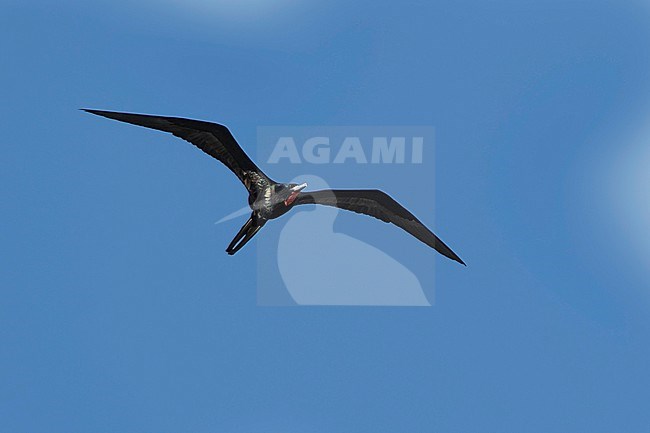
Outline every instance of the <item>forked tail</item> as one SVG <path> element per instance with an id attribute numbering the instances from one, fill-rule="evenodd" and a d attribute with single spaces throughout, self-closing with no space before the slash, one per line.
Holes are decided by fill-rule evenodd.
<path id="1" fill-rule="evenodd" d="M 256 217 L 254 213 L 253 213 L 246 223 L 242 227 L 234 238 L 228 246 L 226 251 L 229 255 L 233 255 L 245 245 L 261 228 L 265 224 L 266 220 L 260 219 Z"/>

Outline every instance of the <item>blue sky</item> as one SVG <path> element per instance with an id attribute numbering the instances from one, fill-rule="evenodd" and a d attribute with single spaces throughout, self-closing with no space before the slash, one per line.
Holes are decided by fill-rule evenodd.
<path id="1" fill-rule="evenodd" d="M 522 432 L 646 432 L 650 425 L 650 319 L 650 243 L 648 186 L 650 94 L 650 6 L 645 2 L 583 1 L 343 2 L 215 2 L 145 1 L 27 3 L 5 1 L 0 19 L 2 157 L 0 161 L 0 382 L 0 426 L 10 432 Z M 399 258 L 421 276 L 425 292 L 435 282 L 435 302 L 432 308 L 258 308 L 254 247 L 229 257 L 223 252 L 242 220 L 215 225 L 214 221 L 245 204 L 243 191 L 228 171 L 178 139 L 79 113 L 81 107 L 176 115 L 226 123 L 253 155 L 259 125 L 426 125 L 435 126 L 435 228 L 470 265 L 465 269 L 420 247 L 400 248 Z M 341 216 L 337 230 L 411 246 L 401 234 L 351 216 Z M 414 214 L 429 213 L 416 199 L 428 191 L 425 178 L 402 193 Z M 272 176 L 289 180 L 300 173 L 278 173 L 266 166 Z M 389 177 L 375 187 L 391 189 Z"/>

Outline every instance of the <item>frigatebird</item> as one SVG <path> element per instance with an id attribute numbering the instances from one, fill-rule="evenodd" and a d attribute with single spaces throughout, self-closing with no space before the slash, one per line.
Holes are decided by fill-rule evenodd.
<path id="1" fill-rule="evenodd" d="M 386 193 L 380 190 L 331 189 L 308 192 L 302 191 L 308 184 L 279 183 L 272 180 L 261 170 L 255 164 L 242 149 L 226 126 L 209 122 L 183 118 L 82 109 L 83 111 L 115 120 L 170 133 L 191 143 L 209 155 L 220 161 L 235 174 L 248 190 L 248 203 L 252 211 L 251 215 L 225 250 L 231 256 L 239 250 L 270 220 L 281 216 L 297 205 L 316 204 L 335 207 L 374 217 L 382 221 L 396 225 L 445 256 L 464 265 L 466 264 L 444 243 L 412 214 Z"/>

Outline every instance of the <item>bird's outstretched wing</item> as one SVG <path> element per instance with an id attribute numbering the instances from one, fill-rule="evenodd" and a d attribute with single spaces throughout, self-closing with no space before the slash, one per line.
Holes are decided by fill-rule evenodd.
<path id="1" fill-rule="evenodd" d="M 115 112 L 87 109 L 82 109 L 86 112 L 112 119 L 136 125 L 168 132 L 193 144 L 204 152 L 220 161 L 225 165 L 243 182 L 247 189 L 251 190 L 251 179 L 246 177 L 246 173 L 254 172 L 267 181 L 271 182 L 269 178 L 257 167 L 239 145 L 231 133 L 225 126 L 209 122 L 180 118 Z"/>
<path id="2" fill-rule="evenodd" d="M 466 264 L 444 243 L 412 214 L 386 193 L 379 190 L 321 190 L 319 191 L 301 193 L 294 202 L 296 205 L 305 204 L 320 204 L 339 208 L 371 216 L 389 223 L 393 223 L 443 255 L 464 265 Z"/>

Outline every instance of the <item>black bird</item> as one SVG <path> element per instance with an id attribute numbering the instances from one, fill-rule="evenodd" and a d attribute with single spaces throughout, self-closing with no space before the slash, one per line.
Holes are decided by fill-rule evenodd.
<path id="1" fill-rule="evenodd" d="M 264 225 L 269 220 L 277 218 L 289 211 L 293 206 L 307 204 L 318 204 L 336 207 L 371 216 L 386 222 L 393 223 L 443 255 L 464 265 L 466 264 L 445 244 L 412 214 L 387 194 L 379 190 L 323 190 L 303 193 L 306 184 L 280 183 L 274 181 L 264 174 L 245 153 L 225 126 L 209 122 L 180 118 L 83 109 L 83 111 L 108 118 L 170 133 L 191 143 L 209 155 L 220 161 L 234 173 L 244 185 L 249 192 L 248 203 L 252 210 L 251 216 L 225 250 L 229 255 L 233 255 L 247 243 Z"/>

